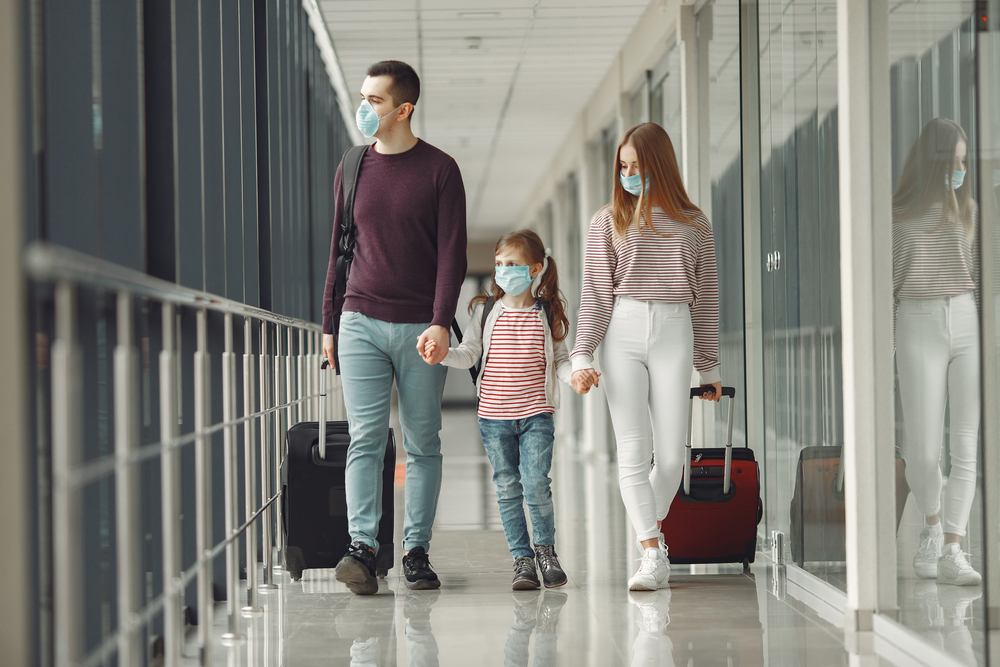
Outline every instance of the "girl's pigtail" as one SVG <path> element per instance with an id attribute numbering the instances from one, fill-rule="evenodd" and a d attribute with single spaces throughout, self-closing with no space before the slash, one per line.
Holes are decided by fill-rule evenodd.
<path id="1" fill-rule="evenodd" d="M 555 261 L 551 256 L 551 250 L 546 247 L 544 266 L 536 292 L 536 299 L 549 307 L 550 317 L 550 328 L 554 341 L 564 341 L 569 332 L 569 322 L 565 312 L 566 308 L 565 300 L 558 287 L 558 273 Z"/>

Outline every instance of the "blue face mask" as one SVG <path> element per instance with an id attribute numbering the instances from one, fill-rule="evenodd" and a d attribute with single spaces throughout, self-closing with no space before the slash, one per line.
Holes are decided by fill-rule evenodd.
<path id="1" fill-rule="evenodd" d="M 626 191 L 635 196 L 639 196 L 641 192 L 641 183 L 639 174 L 627 177 L 620 173 L 620 183 Z M 648 194 L 650 187 L 649 174 L 645 173 L 645 190 Z"/>
<path id="2" fill-rule="evenodd" d="M 530 267 L 526 266 L 512 266 L 508 267 L 496 267 L 495 272 L 495 282 L 505 293 L 514 296 L 518 296 L 528 289 L 532 281 L 530 273 Z"/>
<path id="3" fill-rule="evenodd" d="M 966 172 L 967 171 L 955 169 L 953 172 L 951 180 L 951 186 L 953 190 L 957 190 L 963 185 Z M 947 178 L 946 183 L 947 185 Z"/>
<path id="4" fill-rule="evenodd" d="M 356 114 L 356 123 L 358 128 L 366 138 L 370 138 L 374 136 L 379 128 L 381 120 L 399 109 L 402 105 L 397 106 L 395 109 L 380 117 L 374 109 L 368 100 L 363 100 Z"/>

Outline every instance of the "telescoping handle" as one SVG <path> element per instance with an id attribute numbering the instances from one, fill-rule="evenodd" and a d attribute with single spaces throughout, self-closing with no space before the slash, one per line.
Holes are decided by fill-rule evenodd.
<path id="1" fill-rule="evenodd" d="M 725 452 L 723 487 L 723 494 L 728 496 L 731 484 L 733 419 L 734 411 L 735 388 L 723 386 L 722 395 L 729 398 L 727 441 Z M 685 495 L 690 495 L 692 454 L 692 422 L 693 402 L 692 408 L 689 412 L 686 452 L 686 462 L 684 467 L 683 486 Z M 691 389 L 690 394 L 691 399 L 701 396 L 712 389 L 704 387 L 696 387 Z"/>
<path id="2" fill-rule="evenodd" d="M 320 384 L 320 402 L 318 419 L 319 431 L 319 453 L 322 460 L 326 459 L 326 415 L 327 381 L 329 362 L 325 357 L 321 363 Z"/>

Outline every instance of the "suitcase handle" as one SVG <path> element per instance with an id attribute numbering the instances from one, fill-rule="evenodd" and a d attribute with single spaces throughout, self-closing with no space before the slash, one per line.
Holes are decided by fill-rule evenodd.
<path id="1" fill-rule="evenodd" d="M 735 387 L 722 387 L 722 396 L 729 396 L 728 424 L 723 479 L 723 496 L 728 496 L 731 484 L 732 452 L 732 442 L 735 394 Z M 687 431 L 686 456 L 683 479 L 683 490 L 685 495 L 690 495 L 691 481 L 692 435 L 692 422 L 693 402 L 692 407 L 689 411 L 688 427 Z M 709 387 L 696 387 L 691 389 L 690 395 L 691 399 L 699 397 L 712 389 Z"/>
<path id="2" fill-rule="evenodd" d="M 315 465 L 320 466 L 339 468 L 346 468 L 346 461 L 329 461 L 325 459 L 325 452 L 321 453 L 319 445 L 314 445 L 311 451 L 312 460 Z M 321 441 L 325 439 L 325 426 L 321 431 Z"/>
<path id="3" fill-rule="evenodd" d="M 318 418 L 319 432 L 319 443 L 318 447 L 320 460 L 316 460 L 316 448 L 313 449 L 313 456 L 314 462 L 318 465 L 331 465 L 325 462 L 326 454 L 326 414 L 327 380 L 329 365 L 329 360 L 324 358 L 321 364 L 320 381 L 320 401 Z"/>

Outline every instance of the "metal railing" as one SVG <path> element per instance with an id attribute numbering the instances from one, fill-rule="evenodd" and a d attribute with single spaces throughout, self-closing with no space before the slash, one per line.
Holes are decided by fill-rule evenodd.
<path id="1" fill-rule="evenodd" d="M 55 665 L 102 665 L 117 655 L 119 665 L 143 664 L 145 651 L 139 638 L 163 614 L 163 665 L 179 666 L 184 646 L 183 596 L 187 585 L 196 580 L 198 633 L 201 664 L 211 664 L 214 596 L 212 562 L 224 552 L 228 629 L 222 640 L 241 641 L 241 617 L 260 611 L 259 592 L 276 588 L 273 572 L 281 562 L 280 470 L 284 432 L 294 422 L 316 418 L 320 397 L 321 330 L 320 326 L 170 283 L 81 253 L 41 243 L 26 248 L 25 273 L 37 286 L 52 285 L 55 340 L 51 352 L 53 629 Z M 114 454 L 83 462 L 83 378 L 78 320 L 78 292 L 83 288 L 116 295 L 116 340 L 113 356 Z M 81 556 L 83 487 L 106 478 L 114 479 L 117 609 L 118 626 L 89 651 L 84 648 L 83 560 Z M 162 348 L 159 354 L 160 441 L 140 446 L 139 410 L 140 378 L 133 309 L 137 298 L 160 304 L 162 311 Z M 163 593 L 141 604 L 139 465 L 159 459 L 161 478 Z M 181 308 L 196 313 L 196 345 L 194 355 L 194 430 L 183 435 L 178 432 L 181 400 Z M 182 568 L 181 449 L 194 445 L 197 560 Z M 221 356 L 223 421 L 212 424 L 211 395 L 212 359 L 209 353 L 208 313 L 215 311 L 224 317 L 224 350 Z M 212 487 L 218 478 L 211 471 L 212 436 L 223 433 L 224 539 L 212 543 Z M 245 521 L 239 525 L 238 428 L 243 427 Z M 243 318 L 242 408 L 240 412 L 234 317 Z M 240 608 L 239 538 L 246 533 L 246 606 Z M 344 417 L 339 383 L 331 383 L 326 410 L 335 419 Z M 263 582 L 257 583 L 258 523 L 262 531 Z M 258 452 L 262 470 L 255 469 Z"/>

